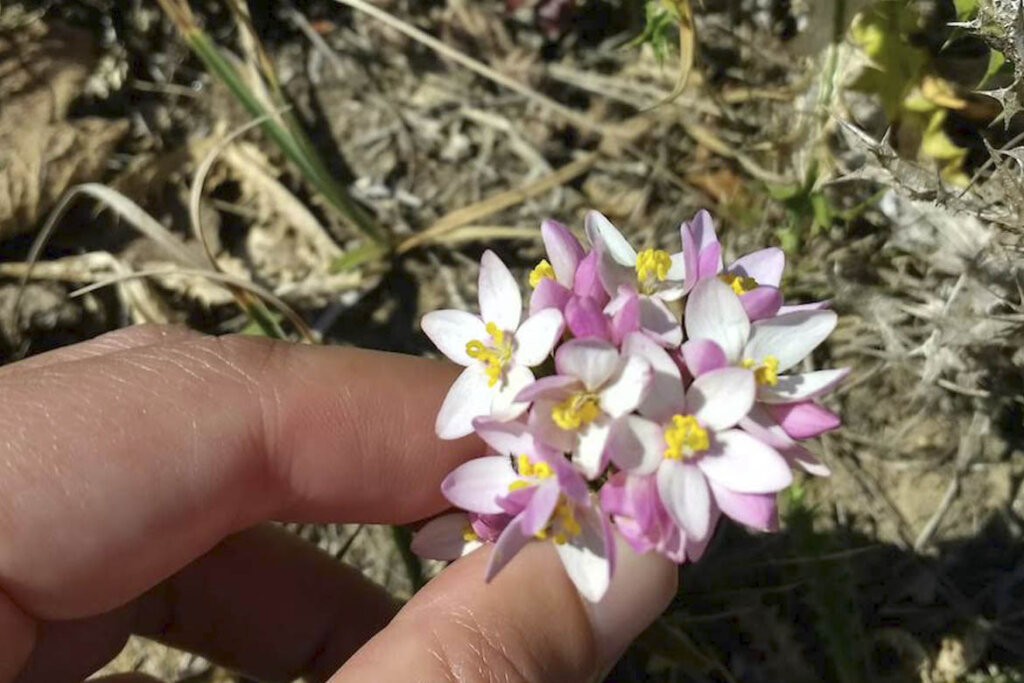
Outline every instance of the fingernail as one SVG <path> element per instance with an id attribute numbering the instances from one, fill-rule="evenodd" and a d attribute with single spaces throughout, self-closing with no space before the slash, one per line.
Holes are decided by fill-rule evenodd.
<path id="1" fill-rule="evenodd" d="M 657 553 L 637 554 L 616 534 L 616 564 L 614 576 L 607 592 L 599 603 L 588 605 L 588 611 L 594 633 L 596 649 L 603 671 L 610 671 L 632 641 L 662 614 L 676 593 L 678 576 L 678 569 L 676 565 Z"/>

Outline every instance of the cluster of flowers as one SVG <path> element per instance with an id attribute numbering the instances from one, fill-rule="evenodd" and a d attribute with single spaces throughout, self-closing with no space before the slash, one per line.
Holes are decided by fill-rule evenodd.
<path id="1" fill-rule="evenodd" d="M 494 453 L 458 466 L 443 482 L 442 492 L 461 511 L 436 518 L 417 533 L 412 548 L 423 557 L 452 560 L 486 543 L 495 544 L 487 571 L 488 581 L 525 545 L 539 538 L 554 543 L 570 578 L 587 600 L 599 601 L 610 583 L 615 561 L 614 529 L 638 552 L 656 551 L 679 563 L 701 557 L 722 514 L 756 530 L 777 528 L 776 494 L 791 483 L 793 465 L 817 476 L 829 470 L 798 442 L 839 426 L 839 417 L 814 402 L 843 379 L 846 370 L 793 371 L 832 332 L 837 319 L 826 302 L 786 306 L 779 288 L 785 254 L 774 247 L 753 252 L 725 267 L 710 215 L 703 210 L 681 227 L 682 253 L 651 249 L 637 252 L 605 217 L 592 211 L 585 220 L 589 251 L 561 224 L 547 220 L 541 228 L 547 256 L 530 274 L 529 316 L 522 320 L 522 294 L 514 277 L 493 251 L 483 254 L 479 278 L 479 316 L 456 310 L 433 311 L 422 318 L 422 328 L 444 355 L 465 368 L 451 388 L 438 414 L 435 431 L 443 439 L 458 439 L 475 431 Z"/>

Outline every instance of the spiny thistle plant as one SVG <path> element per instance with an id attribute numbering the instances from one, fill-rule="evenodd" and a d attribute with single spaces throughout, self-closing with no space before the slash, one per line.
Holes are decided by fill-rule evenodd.
<path id="1" fill-rule="evenodd" d="M 680 564 L 701 558 L 722 515 L 762 532 L 778 529 L 777 494 L 792 483 L 792 467 L 820 476 L 830 472 L 799 442 L 838 427 L 839 418 L 816 402 L 844 378 L 845 368 L 801 373 L 795 368 L 831 333 L 838 319 L 825 302 L 787 305 L 779 288 L 786 258 L 779 248 L 761 249 L 725 266 L 711 216 L 703 210 L 681 227 L 682 251 L 636 250 L 604 216 L 592 211 L 585 221 L 590 248 L 586 250 L 563 224 L 546 220 L 541 229 L 547 254 L 530 275 L 531 294 L 525 319 L 520 288 L 511 272 L 493 252 L 483 254 L 479 278 L 479 315 L 459 310 L 434 311 L 423 317 L 422 328 L 444 355 L 465 368 L 451 388 L 437 415 L 436 432 L 443 439 L 458 439 L 474 432 L 487 444 L 490 453 L 458 467 L 442 483 L 442 494 L 460 510 L 429 522 L 414 538 L 412 550 L 425 557 L 450 561 L 486 543 L 495 545 L 486 574 L 490 580 L 529 542 L 553 542 L 569 576 L 586 599 L 600 601 L 615 569 L 614 529 L 636 552 L 657 552 Z"/>

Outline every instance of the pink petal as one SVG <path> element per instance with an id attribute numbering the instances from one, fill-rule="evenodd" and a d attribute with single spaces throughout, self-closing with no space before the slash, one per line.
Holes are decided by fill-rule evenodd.
<path id="1" fill-rule="evenodd" d="M 455 469 L 442 481 L 441 490 L 443 494 L 453 505 L 462 509 L 483 514 L 498 514 L 504 511 L 497 498 L 507 494 L 510 484 L 518 478 L 507 456 L 485 456 L 468 461 Z"/>
<path id="2" fill-rule="evenodd" d="M 566 287 L 572 287 L 577 267 L 584 256 L 584 250 L 578 241 L 565 225 L 550 219 L 542 221 L 541 234 L 552 267 L 555 272 L 558 283 Z"/>
<path id="3" fill-rule="evenodd" d="M 613 423 L 608 439 L 607 448 L 610 459 L 620 469 L 638 475 L 650 474 L 659 468 L 666 445 L 661 424 L 633 415 L 629 415 Z"/>
<path id="4" fill-rule="evenodd" d="M 488 412 L 492 402 L 494 391 L 488 384 L 488 379 L 481 364 L 474 364 L 464 369 L 451 387 L 438 413 L 435 424 L 435 430 L 440 439 L 457 439 L 472 433 L 474 419 Z"/>
<path id="5" fill-rule="evenodd" d="M 782 305 L 783 299 L 781 292 L 777 288 L 770 286 L 760 286 L 739 296 L 748 317 L 751 321 L 762 320 L 776 315 Z"/>
<path id="6" fill-rule="evenodd" d="M 728 365 L 725 354 L 715 342 L 709 339 L 691 339 L 682 345 L 681 352 L 687 368 L 695 378 L 710 371 L 722 368 Z"/>
<path id="7" fill-rule="evenodd" d="M 595 247 L 595 251 L 598 255 L 597 264 L 598 277 L 604 291 L 610 294 L 617 292 L 622 287 L 636 287 L 636 274 L 634 265 L 627 266 L 620 263 L 603 247 Z"/>
<path id="8" fill-rule="evenodd" d="M 641 297 L 640 302 L 640 328 L 649 334 L 658 343 L 668 348 L 676 348 L 682 343 L 683 335 L 682 328 L 677 317 L 662 300 L 651 297 Z"/>
<path id="9" fill-rule="evenodd" d="M 493 251 L 487 250 L 482 257 L 478 285 L 478 293 L 481 315 L 485 322 L 494 322 L 502 331 L 513 332 L 519 327 L 523 305 L 519 287 L 514 277 L 506 266 Z"/>
<path id="10" fill-rule="evenodd" d="M 511 520 L 511 516 L 507 514 L 487 515 L 483 515 L 472 512 L 469 516 L 469 520 L 473 530 L 482 542 L 493 543 Z"/>
<path id="11" fill-rule="evenodd" d="M 593 391 L 601 387 L 618 370 L 619 360 L 619 353 L 615 346 L 606 341 L 592 338 L 588 339 L 573 339 L 560 346 L 555 357 L 555 363 L 558 374 L 576 377 L 580 379 L 589 391 Z"/>
<path id="12" fill-rule="evenodd" d="M 798 440 L 812 438 L 839 427 L 841 423 L 839 416 L 811 401 L 804 401 L 798 403 L 765 405 L 765 409 L 787 434 L 794 439 Z"/>
<path id="13" fill-rule="evenodd" d="M 748 415 L 738 425 L 745 431 L 766 444 L 780 451 L 795 444 L 792 438 L 778 424 L 767 410 L 765 404 L 755 403 Z"/>
<path id="14" fill-rule="evenodd" d="M 545 309 L 551 308 L 563 311 L 573 292 L 550 278 L 544 277 L 538 284 L 531 296 L 529 310 L 531 315 Z"/>
<path id="15" fill-rule="evenodd" d="M 785 255 L 782 250 L 774 247 L 759 250 L 748 254 L 736 260 L 728 269 L 730 273 L 752 278 L 760 285 L 767 285 L 777 288 L 780 284 L 785 265 Z"/>
<path id="16" fill-rule="evenodd" d="M 581 262 L 576 272 L 573 291 L 577 296 L 593 298 L 600 306 L 608 301 L 608 294 L 601 283 L 598 266 L 600 255 L 597 251 L 591 251 Z"/>
<path id="17" fill-rule="evenodd" d="M 716 503 L 719 508 L 725 515 L 742 524 L 759 531 L 777 531 L 779 527 L 778 512 L 776 498 L 776 494 L 745 494 L 737 493 L 710 481 L 710 487 Z"/>
<path id="18" fill-rule="evenodd" d="M 705 538 L 699 541 L 696 541 L 687 537 L 681 532 L 685 546 L 685 551 L 686 559 L 690 562 L 697 562 L 702 558 L 714 537 L 714 531 L 721 516 L 720 512 L 712 499 L 712 505 L 711 520 L 709 526 L 709 532 Z"/>
<path id="19" fill-rule="evenodd" d="M 718 344 L 730 362 L 738 362 L 750 330 L 750 322 L 739 298 L 728 285 L 716 278 L 710 278 L 699 282 L 694 288 L 687 303 L 684 319 L 688 339 L 708 339 Z"/>
<path id="20" fill-rule="evenodd" d="M 554 401 L 540 400 L 534 404 L 528 419 L 529 429 L 538 440 L 557 450 L 564 452 L 571 451 L 575 447 L 577 439 L 575 431 L 563 429 L 554 422 L 551 416 L 552 410 L 556 404 Z"/>
<path id="21" fill-rule="evenodd" d="M 714 277 L 722 270 L 723 266 L 721 251 L 721 246 L 717 241 L 711 243 L 706 246 L 701 248 L 698 258 L 699 278 L 703 279 Z"/>
<path id="22" fill-rule="evenodd" d="M 712 245 L 719 243 L 714 226 L 714 221 L 710 213 L 705 208 L 698 211 L 687 225 L 692 233 L 695 242 L 699 251 L 703 251 Z"/>
<path id="23" fill-rule="evenodd" d="M 621 362 L 615 375 L 609 379 L 599 394 L 601 409 L 614 419 L 634 411 L 648 393 L 653 377 L 653 370 L 648 362 L 642 358 L 635 356 L 625 356 Z"/>
<path id="24" fill-rule="evenodd" d="M 675 523 L 679 525 L 690 539 L 697 541 L 705 539 L 710 531 L 711 511 L 710 493 L 705 475 L 695 466 L 675 461 L 665 461 L 658 470 L 657 476 L 658 490 L 663 504 Z"/>
<path id="25" fill-rule="evenodd" d="M 621 344 L 625 336 L 640 329 L 640 300 L 636 292 L 622 287 L 617 298 L 604 309 L 606 314 L 612 314 L 610 327 L 611 339 L 616 345 Z"/>
<path id="26" fill-rule="evenodd" d="M 496 453 L 503 456 L 516 456 L 520 454 L 532 454 L 535 449 L 534 435 L 528 430 L 527 426 L 519 422 L 509 422 L 499 421 L 486 417 L 481 417 L 474 420 L 473 425 L 476 434 Z"/>
<path id="27" fill-rule="evenodd" d="M 774 493 L 786 487 L 792 482 L 792 474 L 786 461 L 778 452 L 751 436 L 739 430 L 728 430 L 716 434 L 711 451 L 697 461 L 697 466 L 711 479 L 720 485 L 738 493 Z"/>
<path id="28" fill-rule="evenodd" d="M 844 368 L 789 375 L 782 375 L 778 377 L 778 382 L 775 386 L 763 385 L 757 388 L 758 400 L 767 403 L 791 403 L 804 401 L 822 396 L 830 391 L 849 374 L 849 368 Z"/>
<path id="29" fill-rule="evenodd" d="M 537 366 L 547 359 L 555 345 L 561 336 L 564 329 L 564 317 L 557 309 L 547 308 L 527 318 L 515 333 L 516 348 L 514 354 L 516 363 L 529 367 Z"/>
<path id="30" fill-rule="evenodd" d="M 471 541 L 467 542 L 464 538 L 464 534 L 467 529 L 471 528 L 468 515 L 464 513 L 452 513 L 439 516 L 428 522 L 415 533 L 410 546 L 413 552 L 417 555 L 424 558 L 445 561 L 457 559 L 473 549 L 481 545 L 479 541 Z"/>
<path id="31" fill-rule="evenodd" d="M 611 340 L 610 322 L 604 314 L 600 305 L 592 298 L 573 297 L 566 305 L 565 312 L 567 325 L 573 336 L 579 339 L 589 338 Z"/>
<path id="32" fill-rule="evenodd" d="M 574 392 L 583 388 L 582 382 L 576 377 L 565 375 L 553 375 L 538 379 L 521 391 L 516 397 L 516 402 L 532 402 L 538 399 L 542 399 L 558 401 L 563 400 Z"/>
<path id="33" fill-rule="evenodd" d="M 694 415 L 702 426 L 715 431 L 719 431 L 731 428 L 747 415 L 754 403 L 756 388 L 754 374 L 748 369 L 729 367 L 708 372 L 696 378 L 686 393 L 687 411 Z"/>
<path id="34" fill-rule="evenodd" d="M 485 573 L 485 581 L 490 582 L 522 548 L 535 538 L 531 535 L 523 532 L 521 514 L 512 520 L 499 537 L 493 548 Z"/>
<path id="35" fill-rule="evenodd" d="M 558 502 L 560 492 L 557 482 L 553 480 L 548 480 L 533 488 L 534 494 L 521 515 L 522 530 L 524 534 L 534 535 L 546 526 Z"/>
<path id="36" fill-rule="evenodd" d="M 777 316 L 769 319 L 756 322 L 750 327 L 750 337 L 743 351 L 743 357 L 759 361 L 770 355 L 778 360 L 778 372 L 784 372 L 798 363 L 810 354 L 812 350 L 824 341 L 836 326 L 838 316 L 832 311 L 806 311 Z"/>

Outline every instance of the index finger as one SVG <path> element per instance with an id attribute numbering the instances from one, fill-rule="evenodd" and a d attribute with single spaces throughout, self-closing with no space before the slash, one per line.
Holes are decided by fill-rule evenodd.
<path id="1" fill-rule="evenodd" d="M 481 448 L 475 441 L 441 442 L 433 434 L 434 415 L 457 370 L 447 364 L 404 356 L 347 349 L 297 346 L 247 337 L 189 339 L 142 347 L 8 375 L 0 383 L 0 589 L 36 619 L 70 619 L 101 612 L 123 604 L 214 546 L 222 537 L 263 520 L 408 522 L 444 508 L 438 483 L 451 468 Z"/>

